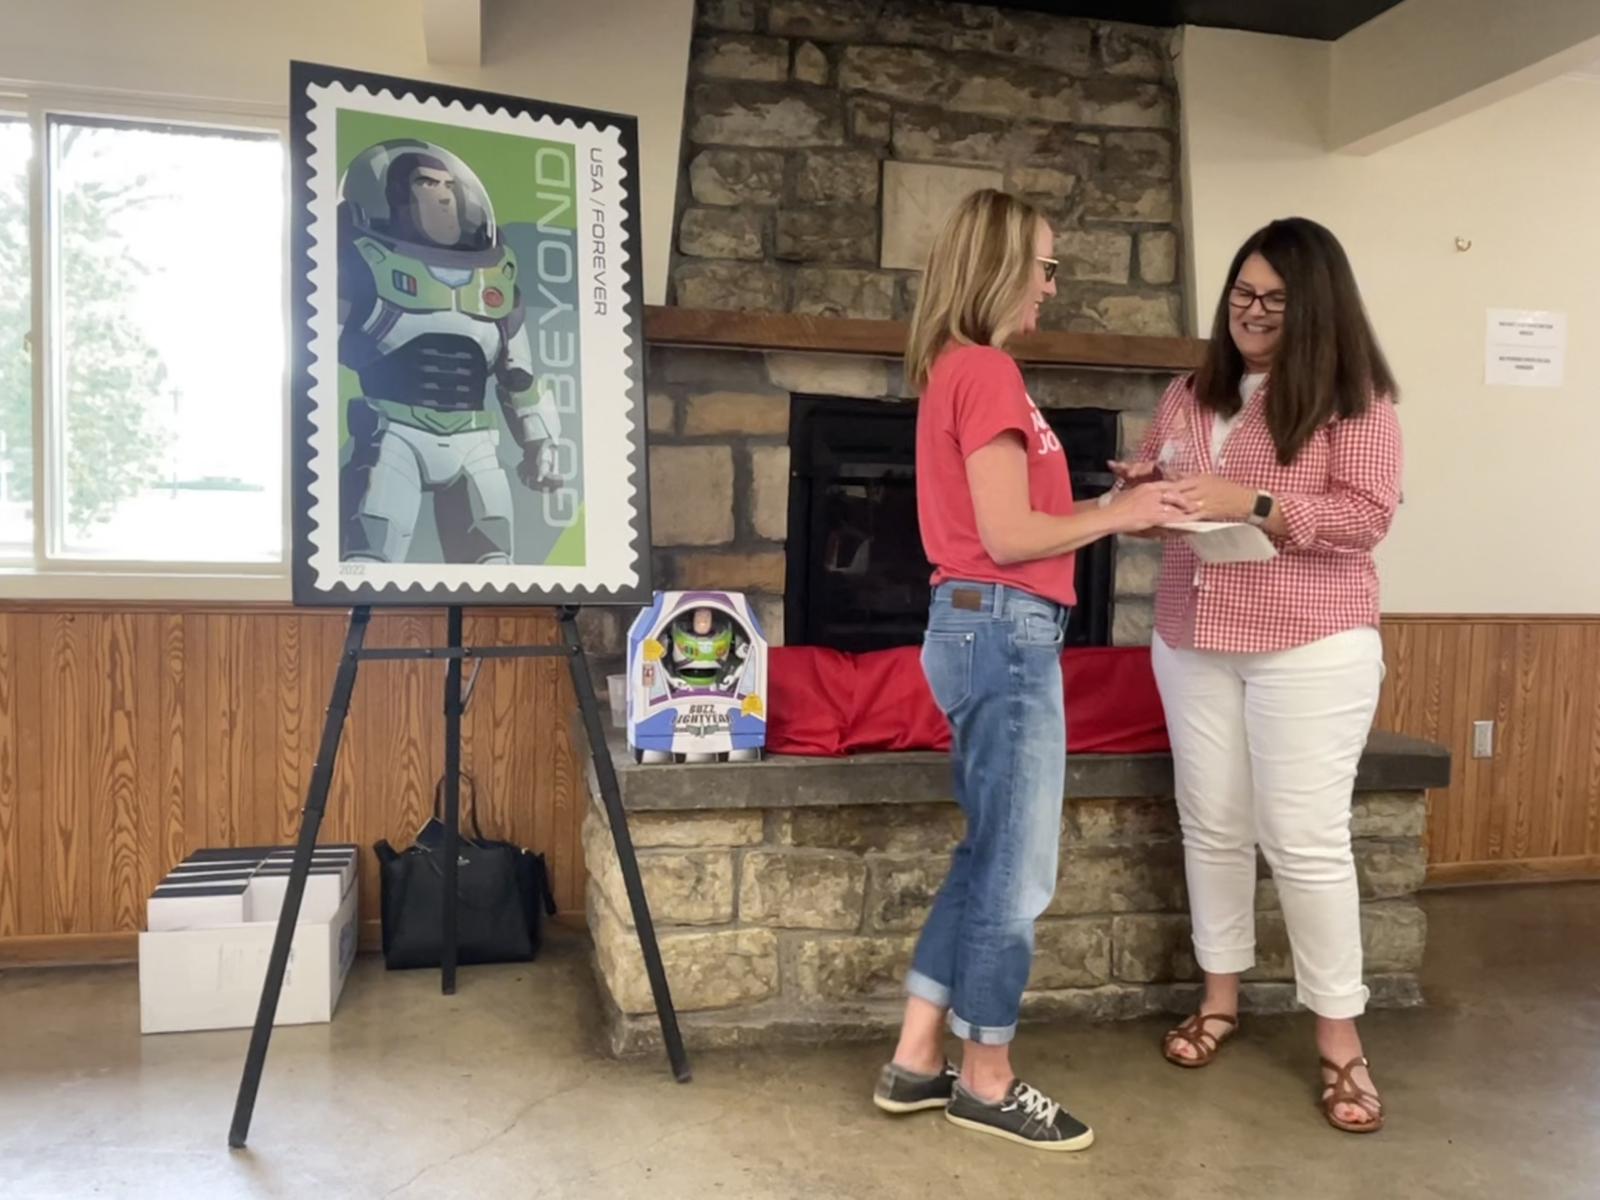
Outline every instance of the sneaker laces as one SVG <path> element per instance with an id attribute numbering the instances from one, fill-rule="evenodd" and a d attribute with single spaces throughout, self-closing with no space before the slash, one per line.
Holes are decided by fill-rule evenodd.
<path id="1" fill-rule="evenodd" d="M 1053 1125 L 1061 1107 L 1059 1103 L 1053 1101 L 1046 1095 L 1030 1085 L 1019 1081 L 1014 1096 L 1014 1103 L 1029 1115 L 1045 1125 Z"/>

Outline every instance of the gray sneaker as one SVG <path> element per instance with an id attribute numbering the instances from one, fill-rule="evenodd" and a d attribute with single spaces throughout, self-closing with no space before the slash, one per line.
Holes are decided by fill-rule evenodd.
<path id="1" fill-rule="evenodd" d="M 1094 1142 L 1093 1130 L 1074 1118 L 1046 1095 L 1020 1080 L 1014 1080 L 1005 1098 L 996 1104 L 985 1103 L 956 1083 L 946 1114 L 947 1119 L 956 1125 L 1001 1137 L 1035 1148 L 1051 1151 L 1076 1151 L 1086 1149 Z"/>
<path id="2" fill-rule="evenodd" d="M 960 1072 L 947 1061 L 941 1071 L 932 1075 L 923 1075 L 911 1072 L 891 1062 L 883 1067 L 873 1095 L 874 1104 L 883 1111 L 895 1114 L 903 1114 L 929 1109 L 946 1107 Z"/>

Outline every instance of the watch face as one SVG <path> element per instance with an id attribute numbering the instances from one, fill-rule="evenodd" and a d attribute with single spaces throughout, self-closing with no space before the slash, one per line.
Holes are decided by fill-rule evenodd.
<path id="1" fill-rule="evenodd" d="M 1257 518 L 1265 519 L 1270 515 L 1273 502 L 1271 496 L 1265 493 L 1259 493 L 1252 512 Z"/>

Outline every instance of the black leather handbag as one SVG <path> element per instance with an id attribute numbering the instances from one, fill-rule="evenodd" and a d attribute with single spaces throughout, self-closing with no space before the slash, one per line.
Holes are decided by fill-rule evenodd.
<path id="1" fill-rule="evenodd" d="M 478 824 L 475 781 L 463 773 L 472 836 L 463 832 L 458 841 L 457 907 L 458 964 L 532 961 L 540 951 L 543 916 L 557 912 L 544 856 L 506 842 L 485 838 Z M 441 858 L 445 829 L 441 815 L 443 780 L 436 786 L 434 812 L 410 847 L 399 853 L 384 839 L 374 845 L 380 866 L 382 944 L 387 969 L 438 967 L 441 957 L 444 880 Z"/>

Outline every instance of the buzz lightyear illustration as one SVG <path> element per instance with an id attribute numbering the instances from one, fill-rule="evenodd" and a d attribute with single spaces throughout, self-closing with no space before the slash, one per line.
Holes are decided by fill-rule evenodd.
<path id="1" fill-rule="evenodd" d="M 639 762 L 696 762 L 758 758 L 765 743 L 766 642 L 743 594 L 710 592 L 657 593 L 653 605 L 641 612 L 629 633 L 629 743 Z"/>
<path id="2" fill-rule="evenodd" d="M 523 484 L 538 491 L 559 487 L 555 442 L 562 430 L 554 402 L 537 388 L 515 254 L 500 235 L 487 191 L 469 165 L 447 150 L 423 141 L 397 138 L 368 147 L 352 162 L 341 184 L 338 279 L 339 361 L 359 378 L 361 392 L 348 403 L 349 454 L 342 471 L 343 558 L 347 561 L 407 562 L 424 498 L 431 502 L 444 562 L 510 564 L 514 545 L 512 481 L 498 454 L 500 437 L 491 392 L 522 452 L 515 471 Z"/>

